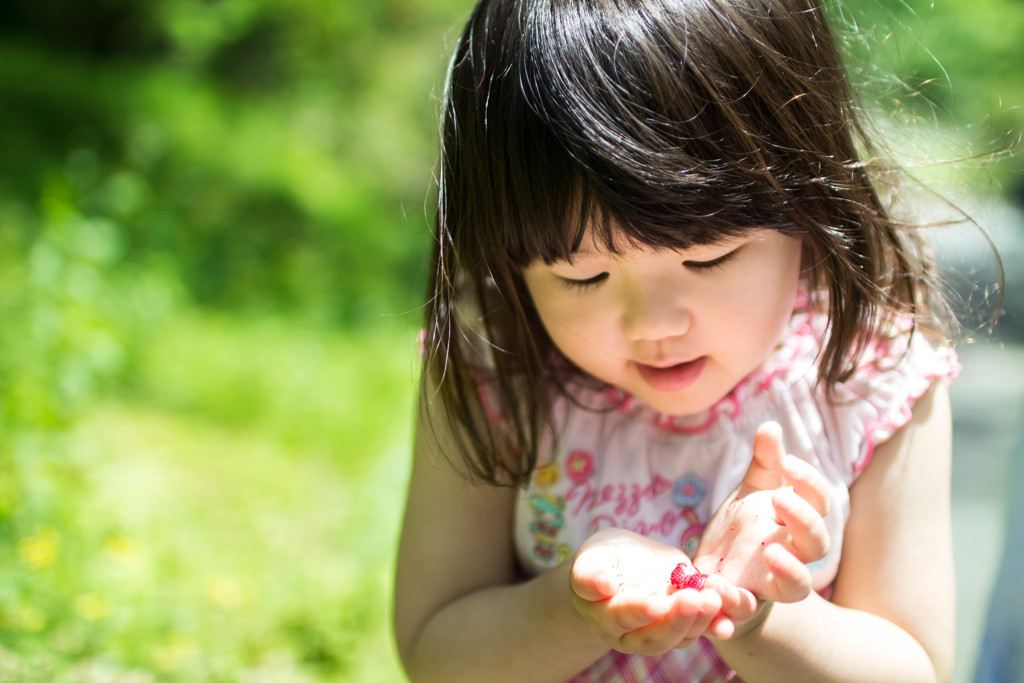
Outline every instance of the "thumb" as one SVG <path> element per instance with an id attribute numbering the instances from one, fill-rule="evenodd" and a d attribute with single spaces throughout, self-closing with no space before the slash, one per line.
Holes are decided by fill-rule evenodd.
<path id="1" fill-rule="evenodd" d="M 580 598 L 589 602 L 601 601 L 611 597 L 618 593 L 622 584 L 622 576 L 619 570 L 620 562 L 617 545 L 586 542 L 579 549 L 570 565 L 570 585 L 574 593 Z"/>
<path id="2" fill-rule="evenodd" d="M 785 454 L 782 443 L 782 429 L 776 422 L 765 422 L 758 429 L 755 435 L 753 450 L 753 457 L 740 485 L 749 490 L 771 490 L 782 486 L 784 482 L 782 463 Z"/>

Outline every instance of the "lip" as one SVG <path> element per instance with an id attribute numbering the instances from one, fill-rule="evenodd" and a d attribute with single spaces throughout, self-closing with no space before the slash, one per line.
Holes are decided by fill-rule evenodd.
<path id="1" fill-rule="evenodd" d="M 664 367 L 660 367 L 639 363 L 635 364 L 640 375 L 647 384 L 657 390 L 667 392 L 680 391 L 692 385 L 699 378 L 708 357 L 702 356 L 694 360 Z"/>

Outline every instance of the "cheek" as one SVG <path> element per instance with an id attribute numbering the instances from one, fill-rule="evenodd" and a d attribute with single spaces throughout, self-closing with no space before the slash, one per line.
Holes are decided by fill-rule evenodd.
<path id="1" fill-rule="evenodd" d="M 622 354 L 618 346 L 619 336 L 616 331 L 614 316 L 599 314 L 601 308 L 591 305 L 585 305 L 577 299 L 575 302 L 553 304 L 552 302 L 542 308 L 538 308 L 541 320 L 551 340 L 565 356 L 588 371 L 594 371 L 608 359 Z"/>
<path id="2" fill-rule="evenodd" d="M 562 288 L 549 287 L 535 292 L 533 300 L 538 314 L 545 326 L 553 336 L 560 330 L 578 334 L 607 328 L 613 318 L 606 295 L 598 290 L 580 293 Z"/>
<path id="3" fill-rule="evenodd" d="M 720 310 L 727 312 L 729 333 L 738 337 L 736 341 L 742 345 L 758 346 L 776 342 L 791 317 L 798 287 L 798 270 L 795 265 L 792 273 L 775 271 L 746 280 L 741 286 L 734 289 L 718 303 Z"/>
<path id="4" fill-rule="evenodd" d="M 764 314 L 777 314 L 781 312 L 787 314 L 791 311 L 798 287 L 800 270 L 800 255 L 799 244 L 795 242 L 784 242 L 784 246 L 789 247 L 775 250 L 769 258 L 764 259 L 746 280 L 747 294 L 744 298 L 752 308 L 761 308 Z"/>
<path id="5" fill-rule="evenodd" d="M 782 316 L 788 317 L 792 309 L 797 287 L 796 281 L 791 282 L 770 278 L 748 280 L 721 293 L 716 306 L 722 312 L 730 318 L 735 326 L 748 329 L 752 333 L 770 321 Z"/>
<path id="6" fill-rule="evenodd" d="M 605 328 L 606 319 L 593 315 L 587 309 L 579 305 L 569 306 L 550 306 L 541 312 L 541 319 L 553 340 L 560 345 L 564 343 L 577 345 L 581 343 L 599 343 L 607 337 L 609 330 Z"/>
<path id="7" fill-rule="evenodd" d="M 556 297 L 543 297 L 541 298 L 535 298 L 535 305 L 539 316 L 545 327 L 551 331 L 559 329 L 573 326 L 578 323 L 577 317 L 571 307 L 562 302 Z"/>

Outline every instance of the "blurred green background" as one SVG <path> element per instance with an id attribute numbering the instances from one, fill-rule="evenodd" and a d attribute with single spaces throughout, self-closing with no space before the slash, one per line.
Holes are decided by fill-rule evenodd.
<path id="1" fill-rule="evenodd" d="M 465 0 L 95 0 L 4 0 L 0 13 L 0 681 L 400 681 L 388 633 L 391 571 L 407 471 L 419 311 L 426 270 L 437 99 L 450 46 L 471 4 Z M 941 0 L 905 3 L 884 1 L 845 6 L 857 75 L 883 110 L 965 150 L 984 151 L 1003 145 L 1024 127 L 1024 4 L 1014 0 Z M 1021 162 L 1003 157 L 983 171 L 1007 197 L 1021 197 Z M 976 182 L 971 164 L 959 182 Z"/>

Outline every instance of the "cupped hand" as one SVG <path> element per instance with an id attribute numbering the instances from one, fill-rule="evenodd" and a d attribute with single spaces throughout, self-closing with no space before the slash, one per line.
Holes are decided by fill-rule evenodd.
<path id="1" fill-rule="evenodd" d="M 721 638 L 731 637 L 735 621 L 749 618 L 755 608 L 753 596 L 717 576 L 708 582 L 703 590 L 675 589 L 668 580 L 677 564 L 690 562 L 682 551 L 626 530 L 611 528 L 597 532 L 581 545 L 574 558 L 571 573 L 572 602 L 586 623 L 614 650 L 633 654 L 658 655 L 675 648 L 686 647 L 705 634 Z"/>
<path id="2" fill-rule="evenodd" d="M 823 558 L 829 548 L 829 537 L 823 518 L 830 508 L 827 485 L 822 475 L 810 465 L 797 457 L 784 455 L 780 426 L 769 421 L 760 427 L 755 437 L 752 460 L 739 486 L 723 503 L 705 529 L 694 560 L 695 565 L 705 573 L 721 576 L 742 589 L 750 590 L 761 600 L 776 602 L 796 602 L 806 597 L 811 590 L 811 575 L 805 564 Z"/>

